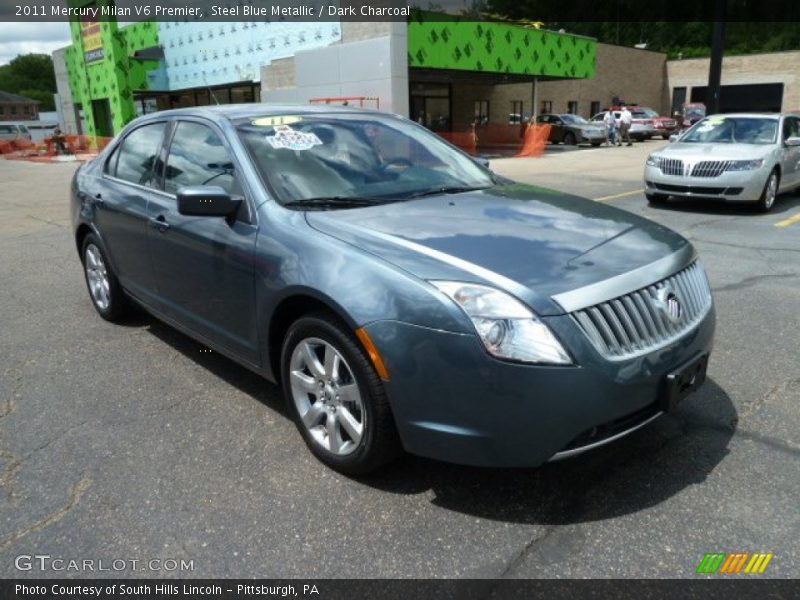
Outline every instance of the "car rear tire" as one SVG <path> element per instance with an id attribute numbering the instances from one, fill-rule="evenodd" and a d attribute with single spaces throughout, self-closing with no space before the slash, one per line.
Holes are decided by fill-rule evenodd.
<path id="1" fill-rule="evenodd" d="M 575 135 L 571 132 L 567 132 L 564 137 L 562 142 L 566 145 L 576 145 L 576 139 Z"/>
<path id="2" fill-rule="evenodd" d="M 671 135 L 672 134 L 664 134 L 660 137 L 665 140 L 669 140 Z"/>
<path id="3" fill-rule="evenodd" d="M 774 205 L 777 194 L 779 182 L 779 176 L 776 170 L 773 170 L 767 179 L 762 195 L 756 203 L 756 207 L 759 212 L 768 213 Z"/>
<path id="4" fill-rule="evenodd" d="M 603 143 L 600 141 L 595 141 L 591 142 L 592 147 L 598 147 Z"/>
<path id="5" fill-rule="evenodd" d="M 285 337 L 281 357 L 281 378 L 288 409 L 307 446 L 318 459 L 339 472 L 354 475 L 368 473 L 392 460 L 400 453 L 401 447 L 388 400 L 382 382 L 368 356 L 355 336 L 340 321 L 325 313 L 315 313 L 299 319 L 291 325 Z"/>
<path id="6" fill-rule="evenodd" d="M 668 199 L 668 195 L 646 193 L 645 196 L 648 201 L 650 205 L 662 205 L 666 203 Z"/>
<path id="7" fill-rule="evenodd" d="M 130 303 L 123 290 L 115 274 L 97 237 L 93 234 L 88 234 L 83 242 L 81 256 L 87 288 L 94 307 L 103 319 L 113 322 L 119 321 L 130 311 Z"/>

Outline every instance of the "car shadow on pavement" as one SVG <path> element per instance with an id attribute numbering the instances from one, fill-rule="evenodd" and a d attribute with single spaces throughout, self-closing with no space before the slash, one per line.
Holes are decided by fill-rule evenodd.
<path id="1" fill-rule="evenodd" d="M 434 495 L 432 503 L 443 508 L 481 518 L 505 522 L 548 525 L 572 524 L 602 520 L 637 512 L 657 505 L 693 485 L 702 483 L 728 453 L 728 444 L 735 431 L 738 416 L 729 397 L 713 380 L 708 380 L 701 390 L 687 399 L 675 414 L 663 416 L 650 425 L 612 444 L 570 459 L 530 469 L 488 469 L 459 466 L 410 456 L 404 457 L 377 474 L 360 480 L 366 485 L 396 494 L 419 494 L 431 490 Z"/>
<path id="2" fill-rule="evenodd" d="M 751 203 L 741 202 L 726 202 L 721 200 L 697 198 L 691 199 L 670 198 L 666 203 L 655 205 L 650 205 L 650 209 L 659 210 L 689 212 L 718 215 L 765 217 L 774 216 L 793 211 L 800 208 L 800 193 L 792 192 L 778 196 L 772 209 L 766 214 L 758 212 Z"/>
<path id="3" fill-rule="evenodd" d="M 148 314 L 140 308 L 141 316 L 138 314 L 127 320 L 132 323 L 138 321 L 151 334 L 227 383 L 285 417 L 289 419 L 279 387 L 253 372 L 221 354 L 209 349 L 204 345 L 167 324 Z"/>

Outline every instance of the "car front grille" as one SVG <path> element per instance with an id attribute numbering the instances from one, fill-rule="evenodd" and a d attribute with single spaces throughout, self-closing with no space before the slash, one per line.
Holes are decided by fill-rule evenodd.
<path id="1" fill-rule="evenodd" d="M 666 158 L 661 160 L 660 167 L 663 174 L 668 175 L 674 175 L 678 176 L 683 175 L 683 161 L 679 159 L 670 159 Z"/>
<path id="2" fill-rule="evenodd" d="M 711 178 L 720 176 L 729 166 L 730 161 L 701 161 L 694 165 L 691 174 L 694 177 L 698 177 Z"/>
<path id="3" fill-rule="evenodd" d="M 611 300 L 571 313 L 574 319 L 599 352 L 608 360 L 623 360 L 647 353 L 670 343 L 697 325 L 711 308 L 712 300 L 709 284 L 703 269 L 697 261 L 682 270 L 659 282 Z M 675 300 L 679 307 L 676 318 Z"/>

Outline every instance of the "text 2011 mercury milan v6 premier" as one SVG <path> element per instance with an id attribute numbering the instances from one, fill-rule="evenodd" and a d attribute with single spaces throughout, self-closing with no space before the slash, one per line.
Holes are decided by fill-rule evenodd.
<path id="1" fill-rule="evenodd" d="M 282 386 L 290 412 L 313 454 L 342 472 L 364 473 L 384 463 L 402 450 L 457 463 L 492 466 L 535 466 L 607 443 L 652 421 L 703 382 L 716 321 L 708 280 L 691 244 L 678 234 L 633 214 L 584 199 L 503 179 L 418 124 L 392 115 L 344 108 L 254 105 L 164 111 L 136 119 L 95 159 L 78 170 L 72 184 L 72 220 L 91 299 L 102 318 L 116 321 L 133 301 L 180 330 Z"/>

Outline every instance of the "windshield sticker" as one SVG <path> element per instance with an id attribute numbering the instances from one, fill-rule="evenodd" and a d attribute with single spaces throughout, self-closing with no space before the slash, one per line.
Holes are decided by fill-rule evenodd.
<path id="1" fill-rule="evenodd" d="M 322 141 L 313 133 L 306 133 L 295 130 L 286 125 L 279 125 L 274 128 L 275 134 L 271 136 L 266 136 L 266 139 L 272 147 L 278 149 L 303 150 L 307 150 L 317 145 L 321 145 Z"/>
<path id="2" fill-rule="evenodd" d="M 725 121 L 725 117 L 719 116 L 713 116 L 708 118 L 706 122 L 713 125 L 716 125 L 720 124 Z"/>
<path id="3" fill-rule="evenodd" d="M 299 122 L 303 119 L 299 116 L 289 115 L 279 115 L 275 116 L 263 117 L 250 121 L 253 126 L 263 127 L 282 125 L 288 125 Z"/>

